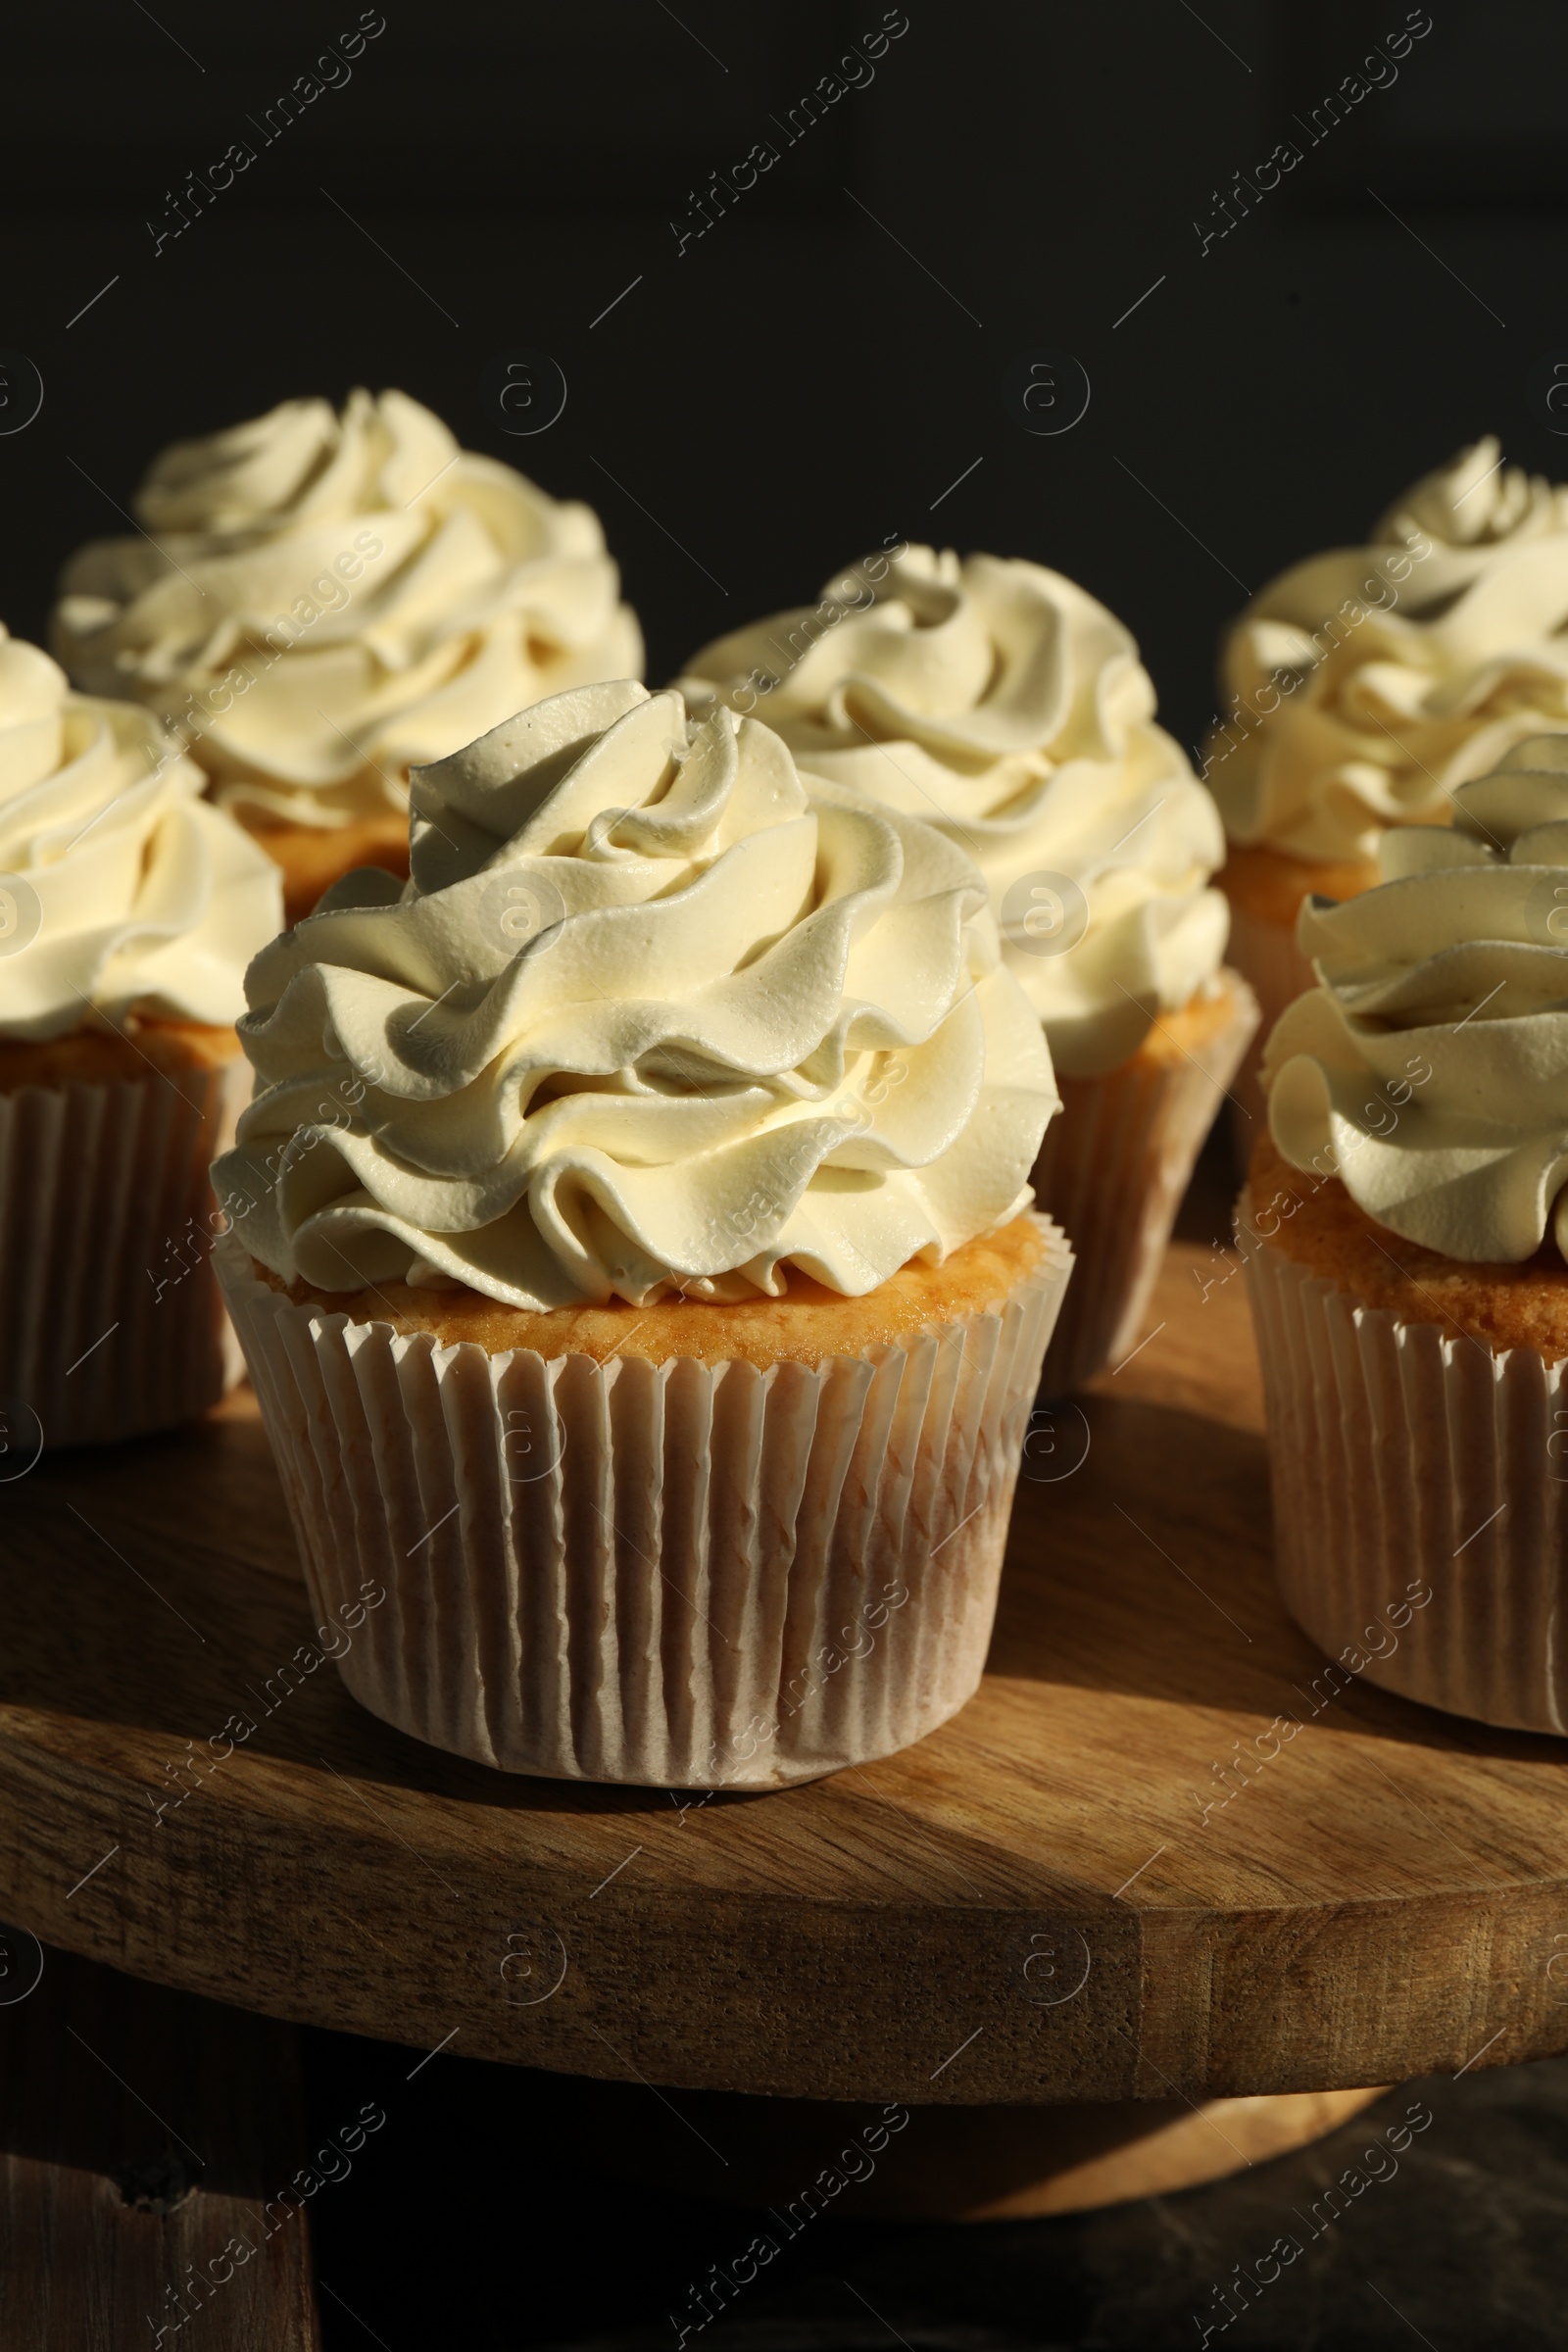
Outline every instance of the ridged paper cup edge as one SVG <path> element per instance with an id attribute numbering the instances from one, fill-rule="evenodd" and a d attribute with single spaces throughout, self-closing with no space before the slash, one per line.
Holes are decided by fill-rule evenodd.
<path id="1" fill-rule="evenodd" d="M 1041 1205 L 1063 1225 L 1075 1252 L 1078 1267 L 1044 1368 L 1047 1394 L 1065 1396 L 1118 1361 L 1136 1346 L 1188 1181 L 1258 1018 L 1254 997 L 1240 973 L 1221 967 L 1233 1015 L 1203 1042 L 1201 1054 L 1158 1065 L 1124 1063 L 1096 1079 L 1062 1081 L 1066 1108 L 1061 1117 L 1078 1121 L 1077 1132 L 1065 1125 L 1054 1143 L 1046 1181 Z"/>
<path id="2" fill-rule="evenodd" d="M 237 1236 L 219 1246 L 219 1270 L 275 1451 L 317 1614 L 382 1590 L 340 1671 L 360 1703 L 412 1736 L 505 1770 L 655 1788 L 767 1788 L 807 1779 L 907 1746 L 958 1710 L 978 1684 L 990 1636 L 1013 1490 L 1041 1358 L 1073 1260 L 1062 1235 L 1042 1217 L 1043 1256 L 1002 1305 L 858 1357 L 769 1367 L 503 1354 L 413 1337 L 297 1303 L 258 1279 Z"/>
<path id="3" fill-rule="evenodd" d="M 1568 1519 L 1568 1402 L 1563 1369 L 1528 1348 L 1497 1351 L 1467 1336 L 1363 1304 L 1255 1234 L 1250 1193 L 1244 1192 L 1237 1215 L 1264 1382 L 1274 1501 L 1275 1573 L 1290 1612 L 1343 1671 L 1446 1712 L 1502 1727 L 1563 1736 L 1568 1730 L 1568 1662 L 1561 1628 Z"/>
<path id="4" fill-rule="evenodd" d="M 225 1387 L 224 1319 L 210 1264 L 213 1237 L 208 1163 L 225 1115 L 225 1066 L 192 1066 L 166 1082 L 161 1072 L 112 1081 L 24 1086 L 0 1097 L 0 1389 L 35 1413 L 49 1448 L 145 1436 L 196 1419 L 220 1399 Z"/>

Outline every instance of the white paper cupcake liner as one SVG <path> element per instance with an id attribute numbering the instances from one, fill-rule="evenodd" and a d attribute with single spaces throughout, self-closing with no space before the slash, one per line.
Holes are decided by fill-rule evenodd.
<path id="1" fill-rule="evenodd" d="M 1255 1236 L 1246 1193 L 1237 1218 L 1263 1372 L 1271 1465 L 1276 1575 L 1290 1612 L 1341 1670 L 1432 1706 L 1498 1726 L 1561 1735 L 1568 1731 L 1568 1644 L 1562 1638 L 1568 1553 L 1568 1397 L 1562 1371 L 1526 1348 L 1500 1352 L 1437 1324 L 1404 1323 L 1393 1310 L 1369 1308 Z"/>
<path id="2" fill-rule="evenodd" d="M 1257 1007 L 1246 983 L 1228 968 L 1220 975 L 1231 997 L 1231 1017 L 1195 1050 L 1168 1062 L 1134 1059 L 1097 1078 L 1057 1078 L 1064 1108 L 1050 1124 L 1032 1176 L 1038 1206 L 1065 1231 L 1075 1254 L 1075 1272 L 1047 1353 L 1043 1386 L 1049 1396 L 1066 1395 L 1126 1355 L 1137 1344 L 1179 1203 L 1227 1087 L 1257 1023 Z"/>
<path id="3" fill-rule="evenodd" d="M 0 1096 L 0 1397 L 35 1416 L 45 1448 L 118 1440 L 176 1426 L 210 1409 L 240 1370 L 211 1265 L 213 1235 L 210 1161 L 228 1136 L 253 1073 L 241 1057 L 220 1066 L 106 1083 L 30 1086 Z"/>
<path id="4" fill-rule="evenodd" d="M 1289 929 L 1268 921 L 1233 899 L 1227 957 L 1252 990 L 1259 1011 L 1259 1025 L 1230 1088 L 1236 1100 L 1229 1107 L 1230 1129 L 1238 1172 L 1245 1175 L 1256 1141 L 1267 1131 L 1266 1100 L 1259 1078 L 1264 1045 L 1276 1021 L 1297 997 L 1316 985 L 1313 969 L 1297 948 L 1294 924 Z"/>
<path id="5" fill-rule="evenodd" d="M 507 1771 L 663 1788 L 771 1788 L 906 1747 L 956 1712 L 978 1686 L 989 1642 L 1011 1500 L 1043 1351 L 1073 1262 L 1063 1238 L 1042 1218 L 1045 1256 L 1004 1305 L 857 1358 L 769 1367 L 490 1353 L 295 1303 L 260 1279 L 237 1236 L 220 1244 L 218 1270 L 252 1371 L 318 1616 L 372 1584 L 386 1591 L 339 1669 L 361 1704 L 413 1737 Z"/>

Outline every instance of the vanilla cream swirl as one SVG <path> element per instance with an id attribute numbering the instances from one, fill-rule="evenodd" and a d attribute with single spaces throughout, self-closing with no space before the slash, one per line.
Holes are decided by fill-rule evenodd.
<path id="1" fill-rule="evenodd" d="M 968 859 L 932 827 L 799 774 L 784 744 L 763 725 L 722 710 L 690 726 L 680 696 L 616 682 L 550 699 L 415 777 L 411 883 L 362 871 L 333 886 L 318 911 L 257 957 L 242 1033 L 259 1090 L 214 1181 L 254 1254 L 279 1274 L 334 1291 L 387 1279 L 462 1284 L 515 1306 L 782 1294 L 792 1265 L 846 1296 L 868 1292 L 914 1256 L 937 1259 L 1028 1206 L 1028 1173 L 1056 1099 L 1049 1054 L 1024 996 L 1001 964 L 981 883 Z"/>
<path id="2" fill-rule="evenodd" d="M 41 1042 L 97 1020 L 122 1026 L 131 1013 L 226 1026 L 243 1010 L 245 964 L 281 925 L 279 871 L 237 824 L 201 799 L 204 779 L 188 760 L 171 755 L 154 718 L 137 706 L 74 696 L 50 656 L 0 628 L 0 1036 Z"/>
<path id="3" fill-rule="evenodd" d="M 1271 1134 L 1293 1165 L 1340 1176 L 1355 1201 L 1383 1226 L 1450 1257 L 1471 1262 L 1518 1262 L 1535 1254 L 1551 1221 L 1558 1249 L 1568 1256 L 1568 734 L 1551 734 L 1517 745 L 1502 767 L 1457 789 L 1452 828 L 1392 828 L 1380 843 L 1383 885 L 1342 904 L 1312 898 L 1302 906 L 1297 939 L 1319 983 L 1288 1007 L 1264 1053 Z"/>
<path id="4" fill-rule="evenodd" d="M 1379 832 L 1392 823 L 1448 821 L 1453 789 L 1491 769 L 1513 744 L 1548 725 L 1568 727 L 1568 491 L 1502 465 L 1497 440 L 1488 437 L 1416 485 L 1375 525 L 1368 547 L 1321 554 L 1286 571 L 1261 591 L 1229 632 L 1221 667 L 1231 714 L 1211 735 L 1204 771 L 1234 841 L 1268 846 L 1308 861 L 1375 857 Z"/>
<path id="5" fill-rule="evenodd" d="M 1101 604 L 1060 575 L 1029 562 L 908 548 L 893 559 L 870 557 L 829 584 L 816 608 L 782 613 L 717 641 L 693 658 L 680 684 L 696 710 L 719 703 L 759 713 L 788 741 L 804 770 L 835 780 L 888 808 L 934 822 L 979 864 L 1002 928 L 1004 956 L 1045 1026 L 1055 1066 L 1066 1075 L 1097 1075 L 1128 1058 L 1159 1011 L 1177 1010 L 1214 977 L 1228 935 L 1225 901 L 1206 886 L 1225 850 L 1213 808 L 1175 742 L 1152 722 L 1155 696 L 1131 635 Z"/>
<path id="6" fill-rule="evenodd" d="M 505 464 L 462 450 L 441 420 L 403 394 L 354 392 L 339 416 L 323 399 L 291 400 L 254 420 L 164 452 L 134 502 L 148 534 L 89 544 L 67 566 L 55 618 L 55 648 L 78 684 L 98 693 L 133 696 L 189 733 L 192 753 L 216 780 L 219 801 L 260 818 L 329 828 L 404 808 L 410 765 L 443 758 L 526 704 L 576 684 L 640 673 L 643 655 L 635 615 L 618 602 L 618 575 L 590 508 L 554 500 Z"/>

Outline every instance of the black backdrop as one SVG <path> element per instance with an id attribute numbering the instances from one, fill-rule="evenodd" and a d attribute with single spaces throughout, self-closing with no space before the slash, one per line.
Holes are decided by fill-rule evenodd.
<path id="1" fill-rule="evenodd" d="M 8 27 L 1 343 L 42 371 L 42 412 L 0 441 L 0 615 L 38 635 L 60 562 L 81 538 L 124 527 L 115 510 L 163 442 L 249 416 L 290 393 L 398 384 L 437 408 L 464 439 L 596 506 L 645 625 L 656 683 L 710 633 L 814 591 L 861 547 L 895 533 L 1049 561 L 1105 598 L 1138 631 L 1171 726 L 1191 744 L 1211 710 L 1215 633 L 1243 596 L 1298 554 L 1360 534 L 1400 486 L 1485 429 L 1531 468 L 1568 473 L 1568 452 L 1526 397 L 1529 369 L 1567 339 L 1560 108 L 1568 35 L 1561 0 L 1432 0 L 1430 30 L 1403 44 L 1404 6 L 1125 0 L 1123 5 L 789 0 L 601 0 L 584 8 L 386 0 L 357 56 L 357 0 L 278 0 L 259 13 L 217 0 L 35 13 Z M 488 362 L 522 348 L 554 356 L 569 390 L 557 423 L 510 440 L 477 389 Z M 1003 399 L 1008 367 L 1045 351 L 1076 355 L 1091 382 L 1089 411 L 1065 433 L 1025 432 Z M 888 20 L 908 24 L 861 69 L 839 64 Z M 732 191 L 678 250 L 714 172 Z M 764 139 L 779 159 L 743 190 L 734 170 Z M 334 75 L 284 128 L 280 93 Z M 1302 159 L 1267 189 L 1268 157 L 1286 139 Z M 239 140 L 256 158 L 221 190 L 221 158 Z M 808 123 L 803 94 L 858 75 Z"/>

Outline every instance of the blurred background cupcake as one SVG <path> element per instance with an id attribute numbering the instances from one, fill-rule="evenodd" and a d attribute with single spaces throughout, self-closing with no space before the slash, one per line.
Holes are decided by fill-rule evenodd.
<path id="1" fill-rule="evenodd" d="M 1041 1026 L 1000 956 L 983 884 L 970 861 L 931 826 L 798 772 L 776 735 L 723 710 L 689 727 L 681 698 L 619 682 L 553 698 L 415 778 L 411 890 L 361 871 L 252 965 L 244 1038 L 261 1089 L 215 1179 L 235 1226 L 219 1261 L 321 1607 L 373 1578 L 391 1596 L 341 1667 L 361 1702 L 416 1737 L 512 1771 L 667 1787 L 772 1787 L 892 1751 L 929 1732 L 967 1699 L 982 1673 L 1025 1426 L 1071 1257 L 1058 1232 L 1028 1210 L 1027 1176 L 1056 1099 Z M 318 1105 L 350 1099 L 351 1117 L 322 1121 Z"/>
<path id="2" fill-rule="evenodd" d="M 331 879 L 363 862 L 406 875 L 408 768 L 450 753 L 526 704 L 577 683 L 642 674 L 642 642 L 595 515 L 585 504 L 558 502 L 504 463 L 462 450 L 444 423 L 403 393 L 355 391 L 339 415 L 322 399 L 288 400 L 261 417 L 164 451 L 131 503 L 145 534 L 87 544 L 66 564 L 53 625 L 55 650 L 79 688 L 134 698 L 161 715 L 212 780 L 215 799 L 254 832 L 284 870 L 288 920 L 308 911 Z"/>
<path id="3" fill-rule="evenodd" d="M 225 1386 L 221 1311 L 209 1261 L 215 1222 L 207 1165 L 229 1132 L 250 1076 L 234 1032 L 247 961 L 280 927 L 279 871 L 233 820 L 204 801 L 201 771 L 167 748 L 157 719 L 137 706 L 74 696 L 52 659 L 0 631 L 0 1391 L 38 1442 L 54 1446 L 117 1438 L 179 1423 L 216 1402 Z"/>
<path id="4" fill-rule="evenodd" d="M 1293 566 L 1264 588 L 1230 629 L 1221 656 L 1225 716 L 1210 734 L 1201 772 L 1218 801 L 1231 846 L 1220 882 L 1232 905 L 1231 957 L 1257 994 L 1265 1030 L 1313 979 L 1294 941 L 1298 910 L 1310 891 L 1342 901 L 1376 884 L 1378 838 L 1389 824 L 1449 822 L 1454 787 L 1489 770 L 1513 742 L 1568 721 L 1568 491 L 1503 464 L 1499 443 L 1490 435 L 1415 485 L 1374 526 L 1367 547 L 1330 551 Z M 1257 1136 L 1261 1112 L 1253 1054 L 1237 1091 L 1251 1116 L 1239 1130 L 1244 1155 Z"/>
<path id="5" fill-rule="evenodd" d="M 1002 933 L 1003 955 L 1044 1027 L 1063 1099 L 1032 1177 L 1039 1205 L 1069 1234 L 1077 1264 L 1045 1368 L 1048 1391 L 1074 1388 L 1135 1346 L 1178 1200 L 1256 1017 L 1247 987 L 1222 967 L 1228 916 L 1210 876 L 1223 858 L 1222 829 L 1182 750 L 1154 721 L 1154 692 L 1127 628 L 1072 581 L 1030 562 L 903 547 L 865 559 L 830 583 L 816 606 L 780 613 L 719 640 L 693 656 L 679 683 L 693 709 L 754 710 L 793 747 L 801 767 L 939 827 L 980 866 Z"/>
<path id="6" fill-rule="evenodd" d="M 1568 1732 L 1568 1662 L 1559 1633 L 1568 1585 L 1568 733 L 1519 743 L 1496 770 L 1454 790 L 1452 828 L 1389 828 L 1380 839 L 1381 885 L 1341 904 L 1309 900 L 1299 916 L 1299 946 L 1318 977 L 1274 1027 L 1263 1061 L 1271 1132 L 1257 1147 L 1238 1218 L 1265 1379 L 1279 1580 L 1292 1612 L 1343 1669 L 1452 1712 L 1536 1731 Z"/>

